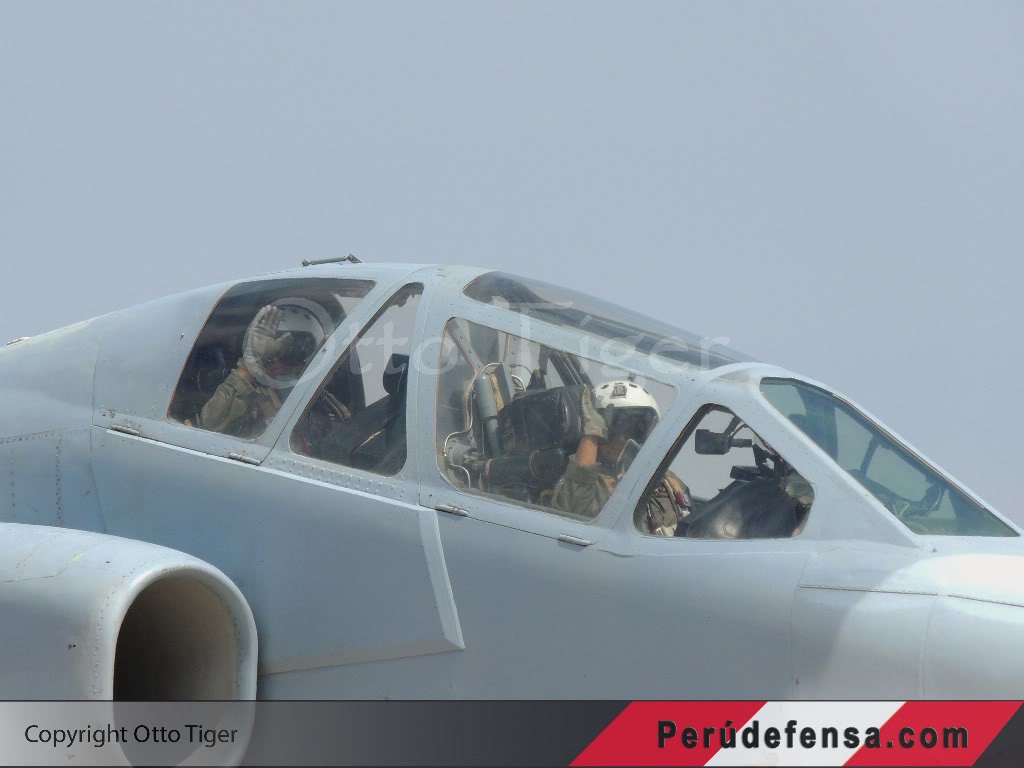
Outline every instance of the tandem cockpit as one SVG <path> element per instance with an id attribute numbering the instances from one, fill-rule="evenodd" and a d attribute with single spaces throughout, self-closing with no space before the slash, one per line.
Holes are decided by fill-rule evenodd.
<path id="1" fill-rule="evenodd" d="M 797 537 L 806 527 L 815 499 L 814 484 L 771 443 L 778 437 L 800 433 L 915 534 L 1014 536 L 1013 530 L 864 415 L 828 391 L 793 378 L 765 377 L 750 385 L 761 406 L 760 434 L 736 411 L 745 411 L 728 397 L 700 396 L 706 383 L 728 377 L 717 372 L 751 361 L 740 353 L 602 301 L 560 287 L 499 272 L 478 273 L 438 300 L 430 307 L 431 270 L 410 273 L 410 281 L 390 290 L 357 325 L 346 322 L 379 287 L 373 279 L 327 277 L 274 279 L 240 284 L 223 295 L 200 332 L 180 378 L 168 416 L 179 424 L 248 441 L 259 440 L 294 401 L 305 403 L 283 442 L 294 455 L 391 478 L 404 470 L 410 449 L 410 426 L 428 423 L 409 408 L 410 381 L 415 377 L 433 396 L 431 420 L 437 472 L 456 492 L 584 522 L 597 520 L 641 455 L 645 474 L 632 514 L 635 531 L 646 536 L 704 539 L 764 539 Z M 653 433 L 673 435 L 657 452 L 643 450 Z M 672 413 L 675 426 L 665 420 L 675 403 L 686 401 L 687 414 Z M 434 471 L 422 461 L 418 471 Z"/>

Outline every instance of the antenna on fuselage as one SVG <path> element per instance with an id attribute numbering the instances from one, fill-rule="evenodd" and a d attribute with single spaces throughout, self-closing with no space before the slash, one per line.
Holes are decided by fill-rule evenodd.
<path id="1" fill-rule="evenodd" d="M 348 262 L 351 263 L 363 263 L 351 253 L 345 256 L 329 258 L 317 260 L 304 259 L 302 262 L 303 267 L 327 264 Z"/>

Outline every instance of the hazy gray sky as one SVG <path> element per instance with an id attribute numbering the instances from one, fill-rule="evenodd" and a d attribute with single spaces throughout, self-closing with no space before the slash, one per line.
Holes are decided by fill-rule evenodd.
<path id="1" fill-rule="evenodd" d="M 177 290 L 351 252 L 364 259 L 481 264 L 561 282 L 630 306 L 833 384 L 859 401 L 1006 513 L 1024 521 L 1016 492 L 1020 408 L 1024 154 L 1024 4 L 1009 2 L 407 3 L 53 3 L 0 1 L 0 340 L 36 333 Z"/>

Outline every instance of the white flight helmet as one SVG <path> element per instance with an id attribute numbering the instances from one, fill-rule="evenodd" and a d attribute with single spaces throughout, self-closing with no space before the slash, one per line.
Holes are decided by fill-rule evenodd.
<path id="1" fill-rule="evenodd" d="M 332 330 L 330 318 L 325 311 L 311 302 L 297 298 L 280 300 L 263 308 L 247 328 L 243 342 L 243 359 L 248 370 L 265 386 L 277 388 L 292 388 L 308 365 L 326 341 Z M 273 341 L 266 345 L 264 353 L 254 351 L 254 335 L 259 331 L 265 334 L 269 330 L 273 335 Z M 271 360 L 286 364 L 286 372 L 277 371 L 273 376 L 266 367 Z M 268 315 L 273 310 L 279 315 L 273 320 L 268 320 Z"/>
<path id="2" fill-rule="evenodd" d="M 642 386 L 632 381 L 624 380 L 608 382 L 595 387 L 594 407 L 603 412 L 609 429 L 609 435 L 624 431 L 633 439 L 642 444 L 660 418 L 660 412 L 656 399 Z"/>

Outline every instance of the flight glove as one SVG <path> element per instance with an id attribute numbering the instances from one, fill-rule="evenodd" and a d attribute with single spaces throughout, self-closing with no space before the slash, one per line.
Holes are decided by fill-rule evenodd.
<path id="1" fill-rule="evenodd" d="M 606 419 L 594 405 L 591 390 L 585 387 L 582 392 L 581 399 L 582 434 L 604 440 L 608 438 L 608 431 Z"/>
<path id="2" fill-rule="evenodd" d="M 251 359 L 261 367 L 265 367 L 289 347 L 293 340 L 291 332 L 279 333 L 279 327 L 281 320 L 281 312 L 279 308 L 273 305 L 267 305 L 261 309 L 250 326 L 245 341 L 245 351 L 247 359 Z"/>

